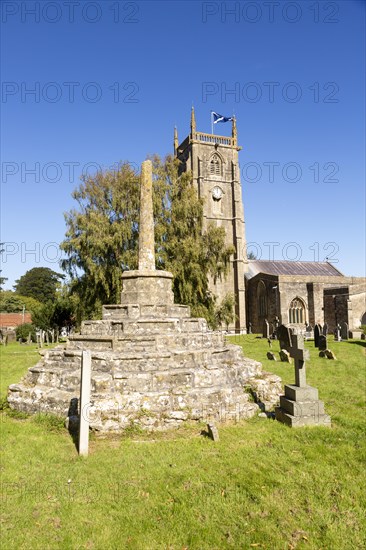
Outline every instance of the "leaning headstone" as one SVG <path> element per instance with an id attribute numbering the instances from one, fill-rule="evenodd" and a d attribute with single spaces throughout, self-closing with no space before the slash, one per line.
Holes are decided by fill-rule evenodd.
<path id="1" fill-rule="evenodd" d="M 321 334 L 319 337 L 319 342 L 318 349 L 321 351 L 323 351 L 327 349 L 327 338 L 326 336 Z"/>
<path id="2" fill-rule="evenodd" d="M 319 348 L 319 337 L 322 333 L 322 328 L 320 324 L 316 324 L 314 328 L 314 343 L 315 347 Z"/>
<path id="3" fill-rule="evenodd" d="M 267 352 L 267 357 L 269 360 L 273 360 L 276 361 L 276 357 L 274 353 L 272 352 Z"/>
<path id="4" fill-rule="evenodd" d="M 266 318 L 263 323 L 263 338 L 267 338 L 267 340 L 270 336 L 270 333 L 269 324 Z"/>
<path id="5" fill-rule="evenodd" d="M 309 357 L 309 351 L 304 349 L 304 338 L 300 335 L 291 335 L 291 346 L 287 350 L 294 359 L 295 363 L 295 385 L 285 385 L 285 395 L 280 396 L 280 407 L 276 407 L 275 414 L 277 420 L 292 427 L 296 427 L 308 425 L 317 425 L 330 426 L 331 420 L 329 416 L 324 413 L 324 403 L 318 399 L 318 390 L 308 385 L 306 381 L 306 361 Z"/>
<path id="6" fill-rule="evenodd" d="M 280 357 L 280 360 L 283 362 L 291 363 L 291 360 L 290 355 L 288 351 L 284 349 L 281 349 L 279 353 Z"/>
<path id="7" fill-rule="evenodd" d="M 322 332 L 324 336 L 327 336 L 328 332 L 328 325 L 326 322 L 323 327 Z"/>
<path id="8" fill-rule="evenodd" d="M 341 336 L 342 340 L 348 340 L 348 324 L 345 322 L 344 321 L 341 325 Z"/>
<path id="9" fill-rule="evenodd" d="M 214 441 L 219 441 L 219 436 L 217 427 L 213 424 L 208 423 L 207 426 L 209 437 Z"/>
<path id="10" fill-rule="evenodd" d="M 336 357 L 332 350 L 328 349 L 326 349 L 324 353 L 327 358 L 332 360 L 336 360 Z"/>
<path id="11" fill-rule="evenodd" d="M 327 357 L 326 356 L 325 350 L 321 350 L 320 352 L 319 350 L 319 357 L 323 358 Z"/>
<path id="12" fill-rule="evenodd" d="M 27 338 L 27 345 L 30 345 L 32 340 L 32 336 L 30 331 Z"/>

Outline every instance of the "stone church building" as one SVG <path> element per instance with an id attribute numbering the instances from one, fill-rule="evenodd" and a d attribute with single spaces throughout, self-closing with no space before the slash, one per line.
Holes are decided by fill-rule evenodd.
<path id="1" fill-rule="evenodd" d="M 228 275 L 215 283 L 210 281 L 211 291 L 218 297 L 218 303 L 229 293 L 235 295 L 235 321 L 228 330 L 245 333 L 250 328 L 252 332 L 261 332 L 265 320 L 273 324 L 277 316 L 280 323 L 296 327 L 327 323 L 330 331 L 338 324 L 346 322 L 351 332 L 366 323 L 366 278 L 346 277 L 330 263 L 282 261 L 248 260 L 246 253 L 245 222 L 240 179 L 239 154 L 241 148 L 238 144 L 236 121 L 233 116 L 231 137 L 204 133 L 197 131 L 194 110 L 192 106 L 190 131 L 189 135 L 179 144 L 177 129 L 174 133 L 174 154 L 181 162 L 181 170 L 192 172 L 192 182 L 198 194 L 204 201 L 204 227 L 212 222 L 225 228 L 227 244 L 233 245 L 236 251 L 232 259 Z"/>

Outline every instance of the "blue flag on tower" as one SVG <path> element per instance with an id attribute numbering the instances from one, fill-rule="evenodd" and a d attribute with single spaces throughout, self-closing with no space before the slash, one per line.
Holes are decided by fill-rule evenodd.
<path id="1" fill-rule="evenodd" d="M 217 113 L 213 111 L 211 111 L 214 125 L 215 124 L 218 123 L 223 123 L 228 122 L 233 120 L 233 117 L 226 117 Z"/>

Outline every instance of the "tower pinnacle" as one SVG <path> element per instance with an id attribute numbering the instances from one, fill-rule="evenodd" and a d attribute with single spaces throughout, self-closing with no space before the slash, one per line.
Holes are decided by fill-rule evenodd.
<path id="1" fill-rule="evenodd" d="M 195 113 L 194 108 L 192 105 L 191 114 L 191 134 L 195 133 L 196 131 L 196 126 Z"/>

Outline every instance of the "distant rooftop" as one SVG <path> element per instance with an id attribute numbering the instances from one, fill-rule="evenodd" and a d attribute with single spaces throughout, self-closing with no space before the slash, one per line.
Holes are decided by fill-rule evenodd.
<path id="1" fill-rule="evenodd" d="M 293 261 L 281 261 L 259 260 L 249 260 L 249 269 L 246 277 L 249 279 L 260 273 L 272 275 L 286 275 L 317 276 L 334 276 L 343 277 L 343 274 L 331 264 L 327 262 L 317 262 L 305 261 L 301 262 Z"/>

